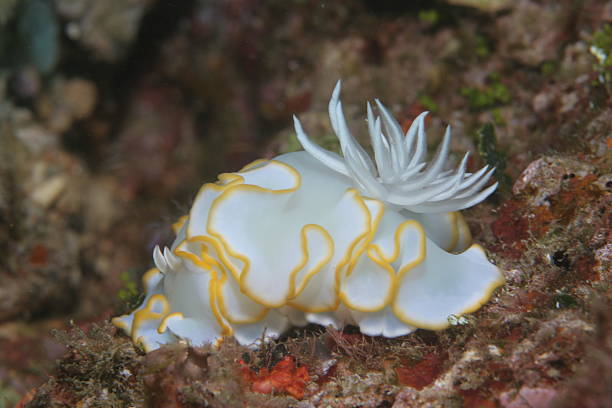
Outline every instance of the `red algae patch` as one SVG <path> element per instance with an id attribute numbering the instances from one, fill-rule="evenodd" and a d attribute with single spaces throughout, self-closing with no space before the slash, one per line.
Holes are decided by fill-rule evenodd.
<path id="1" fill-rule="evenodd" d="M 257 372 L 248 367 L 244 361 L 240 361 L 242 368 L 242 375 L 244 380 L 251 385 L 251 390 L 262 394 L 281 393 L 286 393 L 297 399 L 302 399 L 304 396 L 304 391 L 306 386 L 310 380 L 310 377 L 306 366 L 296 366 L 294 359 L 290 356 L 286 356 L 280 361 L 270 370 L 263 368 Z"/>
<path id="2" fill-rule="evenodd" d="M 442 371 L 443 364 L 447 356 L 442 356 L 432 353 L 431 353 L 424 356 L 420 361 L 409 367 L 403 366 L 394 368 L 400 383 L 420 390 L 432 383 L 439 375 Z"/>

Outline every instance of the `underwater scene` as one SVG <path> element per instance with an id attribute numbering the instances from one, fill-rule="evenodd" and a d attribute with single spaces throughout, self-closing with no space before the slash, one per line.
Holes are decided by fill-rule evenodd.
<path id="1" fill-rule="evenodd" d="M 612 407 L 612 1 L 414 0 L 0 0 L 0 408 L 85 407 L 243 407 L 306 408 L 312 407 L 593 408 Z"/>

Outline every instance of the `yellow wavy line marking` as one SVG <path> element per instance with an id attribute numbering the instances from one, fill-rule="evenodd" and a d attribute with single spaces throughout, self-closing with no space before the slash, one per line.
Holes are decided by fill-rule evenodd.
<path id="1" fill-rule="evenodd" d="M 505 280 L 500 270 L 496 267 L 499 277 L 498 279 L 491 282 L 483 293 L 483 296 L 473 303 L 457 313 L 458 316 L 465 314 L 471 313 L 477 310 L 489 300 L 495 289 L 504 284 Z M 416 327 L 431 330 L 441 330 L 446 328 L 450 325 L 447 321 L 442 324 L 432 324 L 425 322 L 415 320 L 405 316 L 401 310 L 398 310 L 397 306 L 393 303 L 392 310 L 394 314 L 398 319 L 407 324 Z M 479 244 L 473 244 L 470 248 L 474 248 L 480 251 L 484 255 L 486 256 L 484 249 Z M 406 269 L 405 273 L 410 269 Z"/>
<path id="2" fill-rule="evenodd" d="M 371 260 L 375 262 L 386 270 L 391 272 L 391 282 L 388 293 L 383 299 L 382 305 L 370 308 L 358 307 L 348 299 L 347 295 L 343 293 L 343 302 L 351 308 L 363 312 L 373 312 L 380 311 L 396 298 L 400 282 L 406 272 L 421 263 L 425 257 L 425 233 L 421 224 L 415 220 L 406 220 L 397 227 L 394 234 L 394 249 L 393 254 L 389 257 L 385 257 L 379 245 L 372 243 L 368 245 L 368 251 L 366 254 Z M 410 226 L 415 226 L 419 230 L 421 238 L 419 243 L 420 245 L 418 258 L 414 261 L 404 266 L 396 273 L 391 264 L 396 261 L 400 253 L 401 245 L 401 237 L 403 230 Z M 351 274 L 356 265 L 355 261 L 351 266 L 347 277 Z"/>
<path id="3" fill-rule="evenodd" d="M 177 235 L 184 224 L 189 217 L 187 216 L 189 215 L 184 215 L 180 217 L 179 217 L 177 221 L 172 224 L 172 228 L 175 235 Z"/>
<path id="4" fill-rule="evenodd" d="M 256 159 L 243 167 L 237 172 L 240 173 L 241 173 L 259 166 L 261 164 L 266 163 L 270 160 L 264 159 Z"/>
<path id="5" fill-rule="evenodd" d="M 137 344 L 138 332 L 143 323 L 149 321 L 160 320 L 168 314 L 170 309 L 169 304 L 165 296 L 161 294 L 156 294 L 151 296 L 143 308 L 134 312 L 134 316 L 131 329 L 131 336 L 133 341 Z M 162 307 L 162 312 L 153 312 L 152 309 L 158 302 Z"/>
<path id="6" fill-rule="evenodd" d="M 317 224 L 307 224 L 302 227 L 300 234 L 301 238 L 302 262 L 297 267 L 292 270 L 289 281 L 290 286 L 289 293 L 290 293 L 289 298 L 296 298 L 304 289 L 313 276 L 320 272 L 323 267 L 330 261 L 334 253 L 334 243 L 332 237 L 326 229 Z M 306 231 L 310 229 L 317 230 L 324 238 L 327 245 L 327 253 L 322 260 L 321 260 L 308 271 L 300 283 L 296 289 L 295 280 L 297 275 L 304 267 L 310 259 L 310 255 L 308 251 L 308 239 Z"/>
<path id="7" fill-rule="evenodd" d="M 344 290 L 341 290 L 340 297 L 343 303 L 350 308 L 362 312 L 377 312 L 385 308 L 393 298 L 395 277 L 395 272 L 391 265 L 383 260 L 376 249 L 369 245 L 366 256 L 387 272 L 390 280 L 389 289 L 386 294 L 378 305 L 370 307 L 363 307 L 351 302 L 348 296 Z M 351 275 L 356 264 L 356 262 L 350 269 L 349 273 L 347 273 L 347 277 Z"/>
<path id="8" fill-rule="evenodd" d="M 123 315 L 121 316 L 115 317 L 111 319 L 111 323 L 116 327 L 123 330 L 128 334 L 131 332 L 130 326 L 123 320 L 121 320 L 130 316 L 128 315 Z"/>
<path id="9" fill-rule="evenodd" d="M 357 190 L 350 188 L 346 192 L 353 194 L 353 198 L 357 204 L 362 210 L 364 214 L 366 228 L 364 232 L 356 237 L 349 245 L 344 255 L 337 263 L 334 270 L 334 286 L 333 290 L 335 294 L 335 299 L 333 305 L 321 307 L 312 307 L 301 304 L 294 301 L 288 301 L 286 304 L 305 313 L 322 313 L 336 310 L 340 304 L 340 290 L 342 278 L 342 271 L 351 261 L 354 257 L 353 255 L 361 241 L 367 238 L 371 232 L 371 216 L 368 208 L 365 203 L 363 198 L 359 194 Z"/>
<path id="10" fill-rule="evenodd" d="M 459 315 L 471 313 L 477 310 L 483 306 L 489 300 L 493 293 L 495 289 L 505 284 L 505 279 L 500 269 L 495 266 L 495 268 L 498 274 L 498 279 L 495 280 L 486 288 L 485 293 L 481 298 L 472 305 L 467 307 L 458 313 Z M 473 248 L 479 251 L 483 256 L 486 260 L 486 253 L 484 249 L 481 245 L 477 244 L 473 244 L 469 249 Z"/>
<path id="11" fill-rule="evenodd" d="M 361 196 L 356 190 L 355 192 L 357 197 L 364 208 L 368 215 L 368 228 L 365 234 L 361 236 L 361 246 L 353 251 L 346 265 L 347 269 L 345 273 L 346 276 L 350 276 L 354 267 L 358 260 L 369 247 L 376 234 L 377 231 L 385 210 L 384 205 L 381 201 L 374 199 Z M 369 209 L 365 203 L 367 202 L 365 201 L 373 203 L 379 206 L 379 210 L 375 218 L 373 219 Z"/>
<path id="12" fill-rule="evenodd" d="M 222 315 L 232 324 L 250 324 L 258 322 L 265 318 L 268 313 L 269 309 L 264 307 L 264 309 L 257 315 L 250 319 L 240 319 L 233 317 L 229 311 L 225 301 L 223 290 L 229 278 L 227 273 L 223 273 L 221 277 L 216 286 L 216 295 L 218 300 L 218 304 Z"/>
<path id="13" fill-rule="evenodd" d="M 209 303 L 211 310 L 221 329 L 223 334 L 225 335 L 233 333 L 233 329 L 226 322 L 226 320 L 217 307 L 217 288 L 220 277 L 225 273 L 219 269 L 219 263 L 205 252 L 205 246 L 202 245 L 202 250 L 201 254 L 204 259 L 182 249 L 186 245 L 194 240 L 187 239 L 178 246 L 174 252 L 176 255 L 192 262 L 197 266 L 210 274 L 208 292 L 209 290 Z M 199 240 L 194 242 L 200 242 Z"/>
<path id="14" fill-rule="evenodd" d="M 226 253 L 242 261 L 244 265 L 241 271 L 236 271 L 231 262 L 226 265 L 238 278 L 241 290 L 248 296 L 255 301 L 269 308 L 275 308 L 284 305 L 290 294 L 289 290 L 285 296 L 285 300 L 277 304 L 269 302 L 254 293 L 245 284 L 246 278 L 250 271 L 251 260 L 248 257 L 233 250 L 221 232 L 213 229 L 211 223 L 214 218 L 219 206 L 233 194 L 245 191 L 252 191 L 273 194 L 286 194 L 296 191 L 301 185 L 301 176 L 294 168 L 284 163 L 272 160 L 265 165 L 255 169 L 262 169 L 270 165 L 277 165 L 291 173 L 294 177 L 295 183 L 292 187 L 284 189 L 273 190 L 253 185 L 243 184 L 232 184 L 230 188 L 225 189 L 213 202 L 210 209 L 206 229 L 208 233 L 219 241 Z"/>
<path id="15" fill-rule="evenodd" d="M 181 321 L 184 317 L 183 313 L 179 312 L 172 312 L 174 313 L 170 313 L 164 317 L 161 321 L 160 325 L 158 326 L 157 331 L 159 334 L 163 334 L 167 329 L 167 325 L 169 320 L 173 318 L 179 318 Z"/>
<path id="16" fill-rule="evenodd" d="M 396 261 L 400 253 L 400 244 L 401 234 L 405 228 L 411 225 L 417 226 L 417 227 L 421 232 L 424 240 L 425 234 L 423 227 L 417 220 L 410 220 L 406 220 L 399 224 L 394 233 L 394 246 L 393 253 L 388 257 L 385 256 L 383 251 L 378 244 L 372 242 L 371 246 L 375 248 L 377 253 L 382 259 L 390 264 Z M 424 242 L 422 251 L 424 254 Z M 398 276 L 400 273 L 398 270 Z"/>

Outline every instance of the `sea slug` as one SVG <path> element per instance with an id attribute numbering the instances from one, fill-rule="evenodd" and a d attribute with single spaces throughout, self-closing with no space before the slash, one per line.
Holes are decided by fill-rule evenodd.
<path id="1" fill-rule="evenodd" d="M 298 119 L 294 117 L 296 134 L 305 151 L 283 154 L 271 160 L 257 160 L 237 172 L 220 174 L 216 182 L 204 184 L 197 195 L 190 212 L 174 225 L 177 237 L 169 248 L 155 248 L 153 255 L 155 266 L 143 276 L 147 297 L 133 313 L 112 320 L 148 352 L 166 343 L 183 340 L 195 345 L 220 342 L 225 336 L 233 336 L 243 345 L 256 345 L 263 339 L 278 337 L 292 325 L 302 326 L 311 323 L 341 327 L 348 324 L 356 325 L 365 335 L 393 337 L 405 335 L 419 328 L 439 330 L 449 326 L 449 318 L 474 311 L 489 299 L 494 289 L 503 284 L 503 275 L 489 260 L 480 246 L 472 243 L 468 226 L 458 211 L 481 202 L 495 190 L 497 183 L 485 187 L 494 170 L 485 167 L 473 173 L 466 172 L 467 153 L 454 171 L 447 168 L 451 132 L 449 126 L 434 158 L 426 163 L 425 112 L 416 117 L 405 136 L 399 124 L 377 99 L 377 117 L 371 105 L 367 104 L 367 121 L 374 159 L 355 141 L 344 118 L 338 81 L 329 104 L 330 125 L 340 141 L 342 156 L 321 148 L 308 138 Z"/>

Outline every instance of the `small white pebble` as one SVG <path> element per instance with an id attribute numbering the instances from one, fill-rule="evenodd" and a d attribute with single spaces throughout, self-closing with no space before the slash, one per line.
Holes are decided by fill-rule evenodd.
<path id="1" fill-rule="evenodd" d="M 488 351 L 490 355 L 497 357 L 500 357 L 502 354 L 500 348 L 494 345 L 489 345 L 488 347 Z"/>

